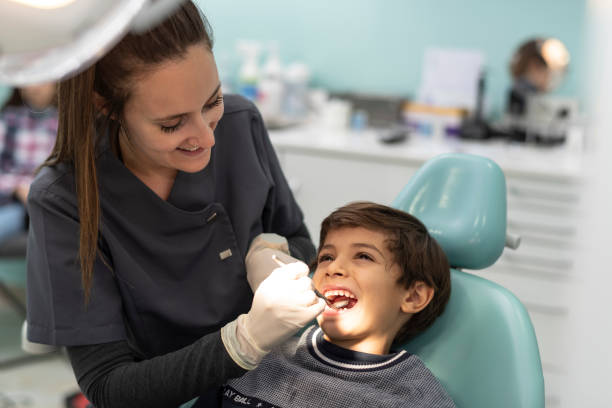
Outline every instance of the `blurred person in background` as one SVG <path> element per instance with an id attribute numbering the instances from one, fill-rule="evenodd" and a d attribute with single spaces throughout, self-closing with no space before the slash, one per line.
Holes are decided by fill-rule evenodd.
<path id="1" fill-rule="evenodd" d="M 49 155 L 55 142 L 58 125 L 57 102 L 57 87 L 55 83 L 47 83 L 14 89 L 13 93 L 0 112 L 0 246 L 26 229 L 26 210 L 25 205 L 30 186 L 36 169 Z"/>
<path id="2" fill-rule="evenodd" d="M 555 38 L 535 38 L 522 43 L 515 52 L 510 63 L 510 70 L 513 81 L 512 87 L 508 94 L 507 109 L 508 113 L 515 115 L 524 115 L 527 108 L 527 98 L 532 95 L 550 92 L 558 86 L 566 72 L 569 64 L 569 53 L 563 43 Z"/>

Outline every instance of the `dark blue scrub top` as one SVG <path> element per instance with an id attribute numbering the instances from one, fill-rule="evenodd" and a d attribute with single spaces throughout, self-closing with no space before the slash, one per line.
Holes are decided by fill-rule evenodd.
<path id="1" fill-rule="evenodd" d="M 215 131 L 215 143 L 209 165 L 201 172 L 191 174 L 179 172 L 167 202 L 162 200 L 128 170 L 107 146 L 97 160 L 101 208 L 100 251 L 113 268 L 111 272 L 99 258 L 95 263 L 90 302 L 85 307 L 78 258 L 79 227 L 72 166 L 65 164 L 43 168 L 32 185 L 29 197 L 30 226 L 27 261 L 28 337 L 33 342 L 60 345 L 83 345 L 125 340 L 144 358 L 167 353 L 189 344 L 206 334 L 215 331 L 249 309 L 252 299 L 243 260 L 251 240 L 261 232 L 274 232 L 289 238 L 298 234 L 304 235 L 303 216 L 284 178 L 260 116 L 254 106 L 243 98 L 227 95 L 225 99 L 225 112 Z"/>

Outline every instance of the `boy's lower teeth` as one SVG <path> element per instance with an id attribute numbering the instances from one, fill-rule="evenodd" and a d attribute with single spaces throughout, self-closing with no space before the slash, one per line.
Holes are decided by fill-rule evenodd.
<path id="1" fill-rule="evenodd" d="M 338 309 L 345 308 L 349 303 L 349 301 L 347 300 L 342 300 L 344 301 L 340 301 L 333 303 L 334 308 Z"/>

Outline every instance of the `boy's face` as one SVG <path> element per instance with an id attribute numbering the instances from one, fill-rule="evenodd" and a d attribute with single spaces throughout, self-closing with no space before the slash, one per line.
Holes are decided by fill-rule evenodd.
<path id="1" fill-rule="evenodd" d="M 393 339 L 403 324 L 410 318 L 411 314 L 407 313 L 406 302 L 410 301 L 410 290 L 400 286 L 397 282 L 401 272 L 385 242 L 386 237 L 383 233 L 359 227 L 357 228 L 343 228 L 329 231 L 318 255 L 318 265 L 313 277 L 314 285 L 320 292 L 337 305 L 346 305 L 339 311 L 327 306 L 325 310 L 317 319 L 328 340 L 344 348 L 375 354 L 388 354 Z"/>

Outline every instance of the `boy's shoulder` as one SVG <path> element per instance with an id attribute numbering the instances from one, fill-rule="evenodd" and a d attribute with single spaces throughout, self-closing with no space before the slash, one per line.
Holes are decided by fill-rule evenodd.
<path id="1" fill-rule="evenodd" d="M 418 356 L 414 354 L 410 354 L 410 356 L 403 362 L 399 368 L 401 372 L 395 377 L 400 381 L 404 383 L 403 387 L 408 395 L 415 393 L 424 402 L 424 406 L 430 406 L 455 408 L 455 405 L 440 381 Z"/>
<path id="2" fill-rule="evenodd" d="M 293 337 L 284 344 L 270 352 L 261 362 L 257 368 L 241 377 L 228 382 L 223 390 L 223 397 L 228 403 L 237 397 L 251 399 L 255 398 L 264 402 L 269 402 L 278 407 L 303 406 L 345 406 L 356 401 L 362 402 L 362 406 L 375 406 L 377 401 L 384 400 L 402 402 L 410 401 L 413 407 L 438 407 L 451 408 L 455 406 L 441 384 L 418 356 L 403 352 L 383 357 L 380 361 L 351 360 L 345 357 L 351 354 L 325 354 L 331 350 L 321 349 L 318 326 L 314 325 L 304 330 L 300 336 Z M 364 385 L 371 391 L 365 396 L 363 392 Z M 279 384 L 286 384 L 285 388 L 279 388 Z M 292 405 L 291 401 L 301 403 Z"/>

